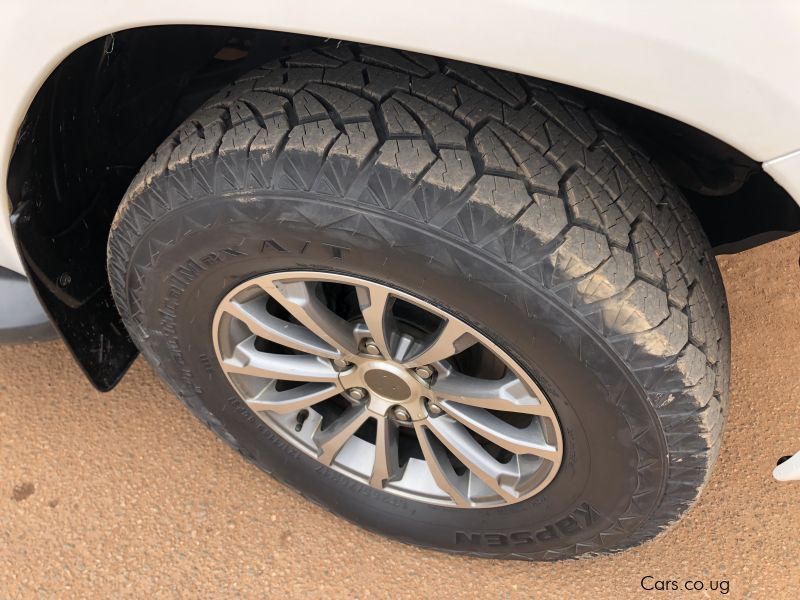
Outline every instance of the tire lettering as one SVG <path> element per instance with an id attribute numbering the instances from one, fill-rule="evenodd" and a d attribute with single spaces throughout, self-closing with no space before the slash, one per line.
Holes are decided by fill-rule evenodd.
<path id="1" fill-rule="evenodd" d="M 310 249 L 314 249 L 336 260 L 343 260 L 347 254 L 351 251 L 351 248 L 328 243 L 313 243 L 310 241 L 305 241 L 295 252 L 300 255 L 304 255 L 308 254 Z M 280 253 L 288 253 L 292 251 L 288 245 L 272 238 L 261 242 L 260 253 L 270 252 L 272 251 Z"/>
<path id="2" fill-rule="evenodd" d="M 322 245 L 330 249 L 333 258 L 336 259 L 341 260 L 344 258 L 344 254 L 350 251 L 350 248 L 324 243 Z"/>
<path id="3" fill-rule="evenodd" d="M 514 532 L 509 535 L 509 539 L 513 545 L 521 545 L 530 544 L 534 543 L 534 539 L 529 532 L 519 531 L 521 532 Z"/>
<path id="4" fill-rule="evenodd" d="M 481 533 L 469 533 L 457 531 L 455 535 L 455 541 L 457 545 L 467 545 L 476 546 L 481 545 Z"/>
<path id="5" fill-rule="evenodd" d="M 586 502 L 579 506 L 569 515 L 552 524 L 547 525 L 537 531 L 516 531 L 508 533 L 493 531 L 483 531 L 479 532 L 455 531 L 455 544 L 463 546 L 482 546 L 487 547 L 512 546 L 522 546 L 537 543 L 547 544 L 576 534 L 604 520 L 598 512 Z"/>

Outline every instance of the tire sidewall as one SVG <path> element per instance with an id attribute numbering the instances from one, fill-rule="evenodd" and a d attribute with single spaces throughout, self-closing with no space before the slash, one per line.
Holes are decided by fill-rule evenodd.
<path id="1" fill-rule="evenodd" d="M 200 403 L 219 421 L 239 449 L 256 464 L 315 501 L 356 523 L 394 538 L 436 548 L 493 555 L 523 554 L 542 558 L 559 557 L 562 549 L 586 542 L 620 524 L 637 496 L 636 514 L 643 522 L 661 499 L 666 474 L 666 446 L 656 416 L 640 385 L 606 343 L 567 305 L 540 285 L 541 272 L 522 272 L 438 230 L 391 213 L 308 194 L 265 193 L 201 198 L 168 213 L 142 235 L 128 259 L 126 304 L 143 308 L 125 321 L 139 347 L 181 397 Z M 495 509 L 460 509 L 426 505 L 371 488 L 317 462 L 280 437 L 242 403 L 217 364 L 210 328 L 218 302 L 234 287 L 255 276 L 282 270 L 315 270 L 336 272 L 370 279 L 420 297 L 470 323 L 519 361 L 545 392 L 557 412 L 566 449 L 559 473 L 547 488 L 529 500 Z M 638 524 L 632 518 L 618 534 L 627 536 Z M 643 463 L 648 464 L 643 492 Z"/>

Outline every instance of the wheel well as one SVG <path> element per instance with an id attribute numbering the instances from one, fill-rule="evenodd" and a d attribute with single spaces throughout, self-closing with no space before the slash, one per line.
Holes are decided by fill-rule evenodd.
<path id="1" fill-rule="evenodd" d="M 77 49 L 59 64 L 40 89 L 22 123 L 9 169 L 8 188 L 13 210 L 13 226 L 25 267 L 44 304 L 84 370 L 99 389 L 111 389 L 137 354 L 120 321 L 109 292 L 106 271 L 106 240 L 115 211 L 131 180 L 155 148 L 208 97 L 238 76 L 277 56 L 322 43 L 322 38 L 230 27 L 176 25 L 130 29 L 97 39 Z M 710 135 L 663 115 L 597 94 L 574 90 L 586 103 L 598 107 L 628 129 L 684 191 L 715 248 L 731 252 L 800 229 L 800 209 L 787 193 L 761 170 L 760 164 Z"/>

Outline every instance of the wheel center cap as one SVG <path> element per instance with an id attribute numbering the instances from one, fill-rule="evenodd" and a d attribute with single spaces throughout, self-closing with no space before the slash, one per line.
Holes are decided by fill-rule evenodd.
<path id="1" fill-rule="evenodd" d="M 411 388 L 402 378 L 395 374 L 383 369 L 374 369 L 367 371 L 364 375 L 364 381 L 367 386 L 372 392 L 390 400 L 398 401 L 403 401 L 407 399 L 411 396 Z"/>

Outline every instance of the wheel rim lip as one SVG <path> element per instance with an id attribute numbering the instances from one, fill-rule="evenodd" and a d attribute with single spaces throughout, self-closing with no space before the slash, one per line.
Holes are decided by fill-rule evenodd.
<path id="1" fill-rule="evenodd" d="M 540 493 L 551 484 L 560 470 L 564 456 L 564 440 L 558 416 L 549 399 L 527 370 L 499 344 L 468 320 L 443 308 L 432 301 L 421 297 L 405 289 L 363 276 L 344 272 L 300 269 L 285 269 L 261 273 L 241 282 L 226 293 L 219 303 L 212 321 L 212 339 L 217 359 L 221 366 L 224 360 L 221 349 L 220 328 L 226 312 L 221 307 L 245 291 L 259 285 L 258 281 L 264 280 L 286 282 L 295 281 L 339 283 L 354 286 L 362 285 L 379 286 L 387 290 L 394 296 L 424 309 L 443 319 L 453 319 L 469 328 L 476 339 L 502 361 L 511 372 L 521 380 L 550 413 L 542 419 L 551 422 L 550 433 L 554 438 L 557 455 L 545 477 L 532 489 L 519 498 L 512 501 L 502 498 L 495 502 L 481 502 L 465 508 L 492 508 L 506 506 L 532 498 Z M 335 460 L 328 465 L 320 461 L 316 452 L 286 430 L 286 419 L 279 419 L 270 411 L 255 411 L 249 406 L 235 379 L 223 368 L 226 378 L 246 407 L 285 440 L 308 456 L 318 460 L 321 464 L 372 488 L 415 501 L 441 506 L 463 508 L 455 503 L 446 492 L 440 488 L 441 497 L 430 497 L 389 484 L 381 488 L 370 485 L 368 474 L 356 472 L 348 465 Z M 365 444 L 375 447 L 367 441 L 358 439 Z"/>

